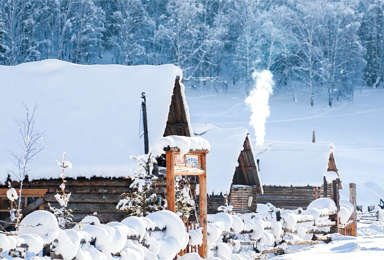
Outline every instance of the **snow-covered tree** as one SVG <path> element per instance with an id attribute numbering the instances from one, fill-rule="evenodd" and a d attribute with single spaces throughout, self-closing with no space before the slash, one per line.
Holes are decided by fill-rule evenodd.
<path id="1" fill-rule="evenodd" d="M 197 41 L 198 36 L 200 32 L 200 16 L 204 11 L 201 5 L 198 4 L 196 0 L 188 0 L 182 1 L 174 0 L 170 0 L 165 8 L 167 13 L 162 16 L 162 22 L 156 33 L 156 37 L 158 41 L 161 41 L 161 49 L 167 51 L 168 57 L 168 62 L 174 63 L 182 68 L 185 74 L 185 79 L 194 75 L 196 71 L 196 66 L 200 66 L 196 62 L 197 57 L 200 50 Z"/>
<path id="2" fill-rule="evenodd" d="M 152 174 L 153 165 L 156 161 L 155 157 L 150 154 L 139 155 L 130 157 L 135 160 L 138 165 L 138 169 L 133 175 L 129 177 L 132 181 L 128 192 L 121 195 L 125 198 L 120 200 L 116 208 L 121 211 L 125 211 L 130 216 L 146 216 L 150 213 L 157 211 L 163 210 L 165 202 L 161 197 L 157 196 L 153 187 L 152 188 L 152 183 L 158 178 Z"/>
<path id="3" fill-rule="evenodd" d="M 70 36 L 70 55 L 69 59 L 75 63 L 91 63 L 93 57 L 98 53 L 98 49 L 102 47 L 101 41 L 104 28 L 104 13 L 102 9 L 94 4 L 92 0 L 82 0 L 75 3 L 73 8 L 77 10 L 72 17 L 71 22 L 73 27 Z"/>
<path id="4" fill-rule="evenodd" d="M 60 175 L 62 179 L 62 184 L 59 186 L 61 191 L 61 194 L 58 193 L 54 196 L 57 201 L 61 207 L 62 208 L 56 208 L 52 206 L 48 203 L 50 209 L 58 220 L 59 227 L 63 229 L 69 228 L 69 224 L 73 221 L 73 214 L 72 214 L 74 210 L 70 209 L 67 208 L 71 194 L 72 193 L 66 193 L 65 190 L 66 189 L 65 170 L 67 168 L 72 168 L 72 165 L 70 161 L 65 161 L 66 154 L 64 151 L 62 159 L 62 163 L 57 160 L 56 161 L 57 165 L 61 167 L 62 171 Z"/>
<path id="5" fill-rule="evenodd" d="M 190 181 L 188 177 L 178 175 L 180 176 L 176 176 L 175 185 L 175 202 L 176 210 L 184 220 L 188 220 L 190 216 L 195 210 L 195 201 L 194 201 L 192 192 L 190 186 Z"/>
<path id="6" fill-rule="evenodd" d="M 144 42 L 145 44 L 145 35 L 150 31 L 147 29 L 151 28 L 151 24 L 150 19 L 144 9 L 140 0 L 131 0 L 127 1 L 116 1 L 116 11 L 113 12 L 110 18 L 109 29 L 115 37 L 112 37 L 112 42 L 114 54 L 114 62 L 119 64 L 128 65 L 137 64 L 144 59 L 146 52 Z"/>
<path id="7" fill-rule="evenodd" d="M 5 44 L 6 34 L 5 25 L 3 19 L 2 11 L 0 8 L 0 64 L 6 64 L 7 54 L 9 51 L 9 47 Z"/>
<path id="8" fill-rule="evenodd" d="M 384 49 L 383 43 L 384 39 L 384 16 L 383 11 L 384 5 L 383 1 L 374 1 L 369 7 L 366 11 L 363 18 L 359 32 L 360 37 L 362 41 L 362 44 L 366 49 L 364 57 L 366 61 L 366 64 L 364 68 L 364 78 L 368 86 L 374 87 L 378 87 L 383 80 L 384 66 L 383 67 Z"/>

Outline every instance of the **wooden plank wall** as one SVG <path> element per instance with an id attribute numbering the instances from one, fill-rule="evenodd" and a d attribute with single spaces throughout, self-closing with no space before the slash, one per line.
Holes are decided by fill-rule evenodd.
<path id="1" fill-rule="evenodd" d="M 71 194 L 70 200 L 68 208 L 73 209 L 75 208 L 74 215 L 74 221 L 79 221 L 87 215 L 92 215 L 95 211 L 100 221 L 104 223 L 112 221 L 121 221 L 127 213 L 116 210 L 116 205 L 122 197 L 120 195 L 125 192 L 127 192 L 131 181 L 127 179 L 119 178 L 110 179 L 102 178 L 93 178 L 89 179 L 85 178 L 80 178 L 76 180 L 68 178 L 66 185 L 66 192 Z M 24 183 L 24 188 L 39 189 L 44 188 L 49 189 L 45 196 L 45 209 L 49 211 L 48 202 L 50 202 L 53 207 L 60 207 L 54 196 L 59 190 L 59 186 L 62 182 L 61 179 L 52 179 L 50 180 L 40 180 Z M 17 187 L 15 182 L 14 187 Z"/>
<path id="2" fill-rule="evenodd" d="M 306 208 L 310 202 L 312 202 L 315 198 L 315 188 L 318 192 L 319 188 L 320 187 L 308 186 L 263 186 L 264 190 L 264 194 L 257 197 L 257 203 L 270 203 L 277 207 L 287 209 L 296 209 L 299 207 Z"/>
<path id="3" fill-rule="evenodd" d="M 257 187 L 256 185 L 252 186 L 246 185 L 233 185 L 231 186 L 230 197 L 230 203 L 233 207 L 233 211 L 237 213 L 241 213 L 256 212 L 258 200 L 257 191 Z M 248 201 L 249 197 L 253 197 L 252 202 L 250 209 L 248 206 Z"/>

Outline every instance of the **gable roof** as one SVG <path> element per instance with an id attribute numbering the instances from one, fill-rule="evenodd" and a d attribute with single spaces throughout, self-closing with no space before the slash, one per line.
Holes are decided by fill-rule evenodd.
<path id="1" fill-rule="evenodd" d="M 255 163 L 253 153 L 249 142 L 249 148 L 247 152 L 243 154 L 248 137 L 248 130 L 242 127 L 238 128 L 222 129 L 209 124 L 193 124 L 194 135 L 199 135 L 206 139 L 211 145 L 212 148 L 207 156 L 207 179 L 208 193 L 221 193 L 229 192 L 232 183 L 238 184 L 255 185 L 261 185 L 261 184 Z M 243 161 L 254 165 L 245 165 L 245 178 L 238 160 L 244 155 Z"/>
<path id="2" fill-rule="evenodd" d="M 173 65 L 151 66 L 91 65 L 79 65 L 57 60 L 46 60 L 10 67 L 0 65 L 0 103 L 5 109 L 0 109 L 0 180 L 5 181 L 8 169 L 14 169 L 7 151 L 18 151 L 17 142 L 20 138 L 14 119 L 22 120 L 25 116 L 22 102 L 32 108 L 35 100 L 39 106 L 36 112 L 36 127 L 46 133 L 43 142 L 46 147 L 32 164 L 32 170 L 29 175 L 30 180 L 42 178 L 58 178 L 60 170 L 55 163 L 55 158 L 60 160 L 63 151 L 67 152 L 67 159 L 72 162 L 74 168 L 66 171 L 68 177 L 90 177 L 94 176 L 109 177 L 118 177 L 127 176 L 137 165 L 129 156 L 144 153 L 144 142 L 141 136 L 141 92 L 146 92 L 147 104 L 148 126 L 150 148 L 154 145 L 155 141 L 163 136 L 167 128 L 168 133 L 175 132 L 170 125 L 179 119 L 167 120 L 174 91 L 178 91 L 178 100 L 184 111 L 183 134 L 189 136 L 192 132 L 189 120 L 188 108 L 184 94 L 184 87 L 179 81 L 182 77 L 181 69 Z"/>
<path id="3" fill-rule="evenodd" d="M 259 159 L 259 170 L 265 185 L 298 186 L 304 186 L 308 185 L 315 186 L 320 186 L 323 182 L 323 177 L 329 168 L 330 156 L 333 156 L 334 144 L 330 142 L 314 143 L 287 143 L 267 141 L 262 147 L 254 147 L 256 158 Z"/>

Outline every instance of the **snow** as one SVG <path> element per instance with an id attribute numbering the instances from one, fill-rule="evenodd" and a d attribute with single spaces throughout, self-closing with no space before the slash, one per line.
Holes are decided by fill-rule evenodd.
<path id="1" fill-rule="evenodd" d="M 266 131 L 265 140 L 280 143 L 306 143 L 311 146 L 308 142 L 312 141 L 312 132 L 316 130 L 316 143 L 332 142 L 335 146 L 334 155 L 343 183 L 344 189 L 340 191 L 342 199 L 349 199 L 348 183 L 357 182 L 357 204 L 365 206 L 379 203 L 379 197 L 370 190 L 374 191 L 384 198 L 384 176 L 381 171 L 384 167 L 384 142 L 381 131 L 377 130 L 383 128 L 384 116 L 383 109 L 384 89 L 359 88 L 354 92 L 354 102 L 334 102 L 333 107 L 328 107 L 328 99 L 319 92 L 314 107 L 309 106 L 308 89 L 299 92 L 295 87 L 296 102 L 293 101 L 292 93 L 283 93 L 275 88 L 274 95 L 269 98 L 270 115 L 266 122 Z M 251 115 L 251 111 L 244 101 L 245 97 L 243 89 L 237 89 L 233 87 L 224 92 L 199 89 L 200 90 L 187 89 L 187 99 L 191 114 L 192 123 L 209 124 L 222 128 L 249 127 L 249 119 Z M 268 179 L 270 175 L 264 171 L 264 162 L 260 161 L 260 177 L 265 184 L 277 185 L 278 180 L 287 176 L 288 167 L 274 179 Z M 313 174 L 315 183 L 322 183 L 322 177 L 326 171 L 326 164 L 320 162 L 323 168 L 318 169 L 318 174 Z M 310 180 L 297 178 L 301 183 L 308 184 Z M 251 137 L 255 136 L 253 128 L 249 128 Z M 294 174 L 304 174 L 298 167 Z M 324 160 L 328 147 L 324 147 Z M 292 182 L 285 179 L 284 184 Z M 306 158 L 305 152 L 299 152 Z M 315 153 L 312 149 L 307 152 Z M 256 143 L 254 137 L 252 143 Z M 295 151 L 291 153 L 299 153 Z"/>
<path id="2" fill-rule="evenodd" d="M 18 199 L 18 195 L 17 191 L 13 188 L 9 188 L 11 189 L 7 190 L 7 198 L 11 201 L 13 202 L 14 201 Z"/>
<path id="3" fill-rule="evenodd" d="M 59 235 L 60 230 L 55 216 L 51 213 L 47 211 L 34 211 L 23 218 L 20 224 L 19 231 L 17 232 L 19 236 L 29 234 L 33 234 L 39 236 L 43 240 L 44 244 L 52 243 Z"/>
<path id="4" fill-rule="evenodd" d="M 320 213 L 323 214 L 337 211 L 337 208 L 335 203 L 332 199 L 326 198 L 320 198 L 313 201 L 308 205 L 307 209 L 313 209 L 313 208 L 318 210 L 322 212 Z"/>
<path id="5" fill-rule="evenodd" d="M 254 147 L 256 157 L 259 161 L 260 173 L 262 180 L 265 185 L 277 185 L 288 186 L 292 185 L 297 186 L 304 186 L 308 185 L 319 186 L 323 183 L 323 177 L 327 172 L 329 156 L 333 150 L 334 145 L 330 142 L 318 143 L 287 143 L 266 141 L 263 146 L 258 146 Z"/>
<path id="6" fill-rule="evenodd" d="M 164 152 L 164 148 L 176 148 L 180 149 L 180 155 L 182 156 L 186 154 L 191 150 L 210 150 L 211 146 L 209 142 L 203 138 L 199 137 L 200 136 L 195 137 L 173 136 L 169 136 L 158 139 L 157 141 L 156 141 L 153 149 L 153 153 L 156 154 L 161 154 Z"/>
<path id="7" fill-rule="evenodd" d="M 326 176 L 326 180 L 328 183 L 332 183 L 332 181 L 333 181 L 339 178 L 339 177 L 338 173 L 337 173 L 333 171 L 327 171 L 324 175 L 325 178 Z"/>
<path id="8" fill-rule="evenodd" d="M 162 260 L 173 259 L 175 255 L 179 252 L 181 248 L 185 248 L 187 245 L 189 240 L 188 233 L 186 232 L 184 224 L 181 219 L 174 213 L 166 210 L 152 213 L 147 217 L 155 223 L 157 227 L 161 228 L 165 228 L 164 234 L 158 241 L 160 248 L 158 255 Z"/>
<path id="9" fill-rule="evenodd" d="M 242 127 L 234 128 L 222 129 L 213 125 L 207 124 L 192 124 L 195 135 L 201 136 L 207 140 L 211 144 L 212 148 L 207 156 L 207 191 L 209 194 L 213 193 L 218 194 L 221 192 L 224 194 L 229 192 L 234 174 L 237 166 L 239 166 L 238 159 L 243 147 L 244 141 L 248 134 L 248 129 Z"/>
<path id="10" fill-rule="evenodd" d="M 144 153 L 144 142 L 139 131 L 141 114 L 141 92 L 146 92 L 149 136 L 150 147 L 154 145 L 155 141 L 162 137 L 165 129 L 176 76 L 182 77 L 182 71 L 174 65 L 150 66 L 92 65 L 79 65 L 57 60 L 46 60 L 13 66 L 0 66 L 1 90 L 0 103 L 5 109 L 0 109 L 0 119 L 2 123 L 0 127 L 0 181 L 5 182 L 9 170 L 14 168 L 8 151 L 17 151 L 17 143 L 20 139 L 15 119 L 20 120 L 25 117 L 23 102 L 32 109 L 34 102 L 38 103 L 38 109 L 35 115 L 36 122 L 35 127 L 46 134 L 42 141 L 46 148 L 31 162 L 32 170 L 29 174 L 29 180 L 44 178 L 58 178 L 59 174 L 54 165 L 55 160 L 66 150 L 67 157 L 76 167 L 66 171 L 67 177 L 90 177 L 94 176 L 111 177 L 124 177 L 134 170 L 136 163 L 128 157 Z M 184 87 L 181 83 L 181 91 L 184 98 L 188 121 L 189 116 L 184 94 Z"/>

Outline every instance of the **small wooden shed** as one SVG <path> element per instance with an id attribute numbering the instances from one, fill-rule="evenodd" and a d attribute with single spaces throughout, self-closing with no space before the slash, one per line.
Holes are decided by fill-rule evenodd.
<path id="1" fill-rule="evenodd" d="M 229 202 L 233 207 L 233 211 L 238 213 L 253 212 L 256 210 L 257 200 L 257 195 L 262 194 L 263 190 L 248 132 L 247 128 L 241 128 L 221 129 L 215 126 L 207 124 L 193 124 L 194 133 L 208 140 L 212 147 L 207 164 L 209 172 L 208 177 L 208 213 L 212 214 L 218 212 L 217 208 L 226 203 L 226 196 Z"/>
<path id="2" fill-rule="evenodd" d="M 319 143 L 294 143 L 266 142 L 263 147 L 255 148 L 256 157 L 259 163 L 259 169 L 263 179 L 263 186 L 264 194 L 258 197 L 258 203 L 270 203 L 277 207 L 288 209 L 306 208 L 310 202 L 321 197 L 327 197 L 334 198 L 333 194 L 332 179 L 340 179 L 334 156 L 334 144 L 329 142 Z M 337 191 L 342 188 L 341 181 L 337 186 Z M 324 183 L 325 178 L 328 178 L 328 183 Z"/>
<path id="3" fill-rule="evenodd" d="M 15 111 L 23 111 L 22 102 L 32 106 L 35 101 L 40 105 L 36 113 L 36 127 L 46 133 L 43 142 L 46 147 L 37 157 L 33 164 L 23 188 L 27 204 L 43 197 L 42 203 L 35 204 L 33 209 L 48 209 L 47 202 L 57 206 L 54 196 L 59 189 L 61 182 L 59 176 L 61 171 L 54 161 L 61 158 L 63 152 L 67 152 L 67 160 L 72 162 L 74 168 L 66 170 L 67 180 L 66 191 L 71 193 L 69 208 L 75 208 L 73 220 L 77 221 L 90 214 L 97 213 L 102 222 L 121 220 L 126 213 L 115 210 L 122 193 L 127 191 L 131 181 L 124 178 L 132 174 L 137 166 L 135 161 L 129 156 L 144 154 L 144 146 L 142 125 L 141 94 L 145 91 L 148 122 L 148 132 L 150 147 L 161 137 L 171 135 L 191 136 L 192 132 L 182 79 L 182 71 L 174 65 L 150 66 L 92 65 L 79 65 L 57 60 L 45 60 L 11 67 L 0 66 L 1 90 L 0 102 L 9 109 L 0 111 L 1 128 L 0 151 L 3 155 L 8 151 L 18 151 L 15 142 L 19 140 L 14 118 L 21 119 L 26 115 Z M 7 181 L 11 180 L 13 187 L 18 187 L 18 183 L 14 176 L 8 174 L 13 167 L 9 156 L 0 156 L 0 182 L 4 185 L 0 187 L 0 215 L 2 219 L 8 216 L 10 207 L 6 200 Z"/>

